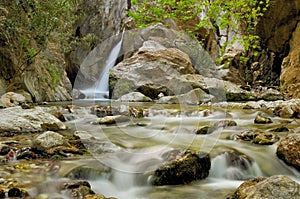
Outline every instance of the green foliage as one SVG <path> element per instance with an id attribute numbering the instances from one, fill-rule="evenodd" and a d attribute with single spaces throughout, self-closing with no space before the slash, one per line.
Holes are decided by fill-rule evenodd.
<path id="1" fill-rule="evenodd" d="M 0 40 L 3 46 L 10 51 L 10 53 L 19 59 L 17 64 L 18 64 L 15 76 L 20 75 L 25 71 L 27 66 L 34 62 L 33 58 L 47 47 L 49 41 L 59 43 L 63 46 L 68 45 L 68 39 L 72 33 L 72 24 L 76 19 L 74 10 L 77 9 L 78 0 L 13 0 L 9 1 L 1 1 L 0 6 Z"/>
<path id="2" fill-rule="evenodd" d="M 49 82 L 52 88 L 55 89 L 59 84 L 61 77 L 61 73 L 58 71 L 56 66 L 52 64 L 48 66 L 47 69 L 51 77 L 51 82 Z"/>
<path id="3" fill-rule="evenodd" d="M 237 41 L 243 45 L 246 51 L 251 50 L 259 50 L 259 38 L 255 33 L 255 27 L 259 17 L 263 16 L 269 5 L 269 0 L 237 0 L 233 1 L 229 0 L 153 0 L 135 0 L 131 2 L 138 8 L 133 11 L 129 11 L 128 14 L 130 16 L 135 20 L 138 27 L 144 27 L 152 23 L 162 22 L 170 17 L 181 24 L 183 29 L 190 31 L 195 32 L 201 28 L 212 29 L 216 32 L 219 38 L 223 37 L 227 38 L 221 50 L 221 54 L 224 54 L 226 48 L 232 46 Z M 230 32 L 236 34 L 241 33 L 244 38 L 234 37 L 229 39 L 228 34 Z M 194 27 L 192 29 L 183 26 L 188 22 L 194 21 Z M 221 35 L 220 30 L 226 31 L 228 35 Z"/>

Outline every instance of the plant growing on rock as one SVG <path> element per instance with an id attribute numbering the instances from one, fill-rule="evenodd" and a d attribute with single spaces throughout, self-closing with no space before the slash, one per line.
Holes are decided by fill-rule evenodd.
<path id="1" fill-rule="evenodd" d="M 22 75 L 35 60 L 36 57 L 48 48 L 49 42 L 59 43 L 62 47 L 68 45 L 68 39 L 72 34 L 72 25 L 76 18 L 74 11 L 80 0 L 17 0 L 15 1 L 1 1 L 0 6 L 0 54 L 12 57 L 12 66 L 1 66 L 4 67 L 13 67 L 12 77 L 10 78 L 10 82 L 14 82 L 22 76 Z"/>

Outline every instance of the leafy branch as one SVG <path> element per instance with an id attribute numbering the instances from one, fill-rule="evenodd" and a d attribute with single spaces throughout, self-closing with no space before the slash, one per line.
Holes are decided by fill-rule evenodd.
<path id="1" fill-rule="evenodd" d="M 181 28 L 186 30 L 189 32 L 195 32 L 202 28 L 214 30 L 219 40 L 219 44 L 224 36 L 226 41 L 223 40 L 223 45 L 220 44 L 221 48 L 221 55 L 236 42 L 238 42 L 243 45 L 245 51 L 254 50 L 259 50 L 259 37 L 255 33 L 255 27 L 258 20 L 264 13 L 269 6 L 269 0 L 237 0 L 235 1 L 227 0 L 155 0 L 135 0 L 131 2 L 137 9 L 128 12 L 128 15 L 134 19 L 137 27 L 145 27 L 152 23 L 163 22 L 169 18 L 173 19 L 181 24 Z M 193 22 L 194 28 L 192 29 L 185 27 L 185 24 L 192 20 Z M 231 38 L 229 37 L 229 33 L 236 34 Z M 237 36 L 240 34 L 244 36 L 241 37 Z"/>

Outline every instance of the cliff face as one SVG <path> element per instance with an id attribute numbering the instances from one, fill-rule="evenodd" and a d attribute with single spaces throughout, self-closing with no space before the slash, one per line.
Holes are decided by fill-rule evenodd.
<path id="1" fill-rule="evenodd" d="M 0 8 L 0 61 L 0 66 L 1 70 L 0 75 L 0 94 L 10 91 L 14 91 L 22 93 L 34 101 L 63 101 L 71 99 L 71 84 L 65 73 L 65 68 L 64 55 L 61 48 L 59 40 L 53 39 L 59 35 L 57 29 L 62 31 L 59 22 L 64 21 L 61 15 L 55 15 L 58 13 L 57 8 L 62 6 L 49 2 L 45 2 L 42 7 L 37 1 L 27 2 L 29 1 L 2 1 Z M 56 12 L 51 13 L 54 9 Z M 54 5 L 51 7 L 47 6 Z"/>
<path id="2" fill-rule="evenodd" d="M 38 54 L 30 64 L 25 62 L 26 60 L 20 60 L 24 63 L 20 63 L 19 54 L 11 50 L 4 44 L 0 48 L 0 66 L 1 70 L 0 77 L 0 94 L 10 91 L 14 91 L 23 93 L 24 91 L 30 94 L 33 101 L 39 102 L 42 101 L 64 101 L 72 99 L 71 94 L 72 87 L 68 78 L 65 72 L 64 56 L 56 44 L 50 44 Z M 22 53 L 22 50 L 17 52 Z"/>
<path id="3" fill-rule="evenodd" d="M 94 38 L 90 42 L 88 46 L 81 45 L 74 48 L 72 50 L 66 57 L 67 67 L 67 73 L 73 85 L 75 81 L 88 82 L 92 79 L 93 76 L 97 77 L 99 72 L 97 68 L 89 74 L 78 73 L 80 65 L 88 54 L 94 48 L 99 44 L 111 37 L 122 32 L 124 21 L 126 18 L 126 11 L 130 5 L 130 0 L 87 0 L 82 2 L 82 5 L 80 6 L 81 10 L 79 10 L 80 18 L 74 25 L 74 29 L 76 30 L 75 36 L 80 39 L 85 38 Z M 109 53 L 115 41 L 112 39 L 112 43 L 106 42 L 107 44 L 105 49 L 101 49 L 104 58 Z M 102 62 L 106 62 L 103 59 Z"/>
<path id="4" fill-rule="evenodd" d="M 266 66 L 266 70 L 272 70 L 276 72 L 276 75 L 280 75 L 280 86 L 281 90 L 285 95 L 287 97 L 295 97 L 299 98 L 300 84 L 299 71 L 300 73 L 300 61 L 299 57 L 300 53 L 299 45 L 300 37 L 300 29 L 299 25 L 300 17 L 300 1 L 296 0 L 287 1 L 283 0 L 270 0 L 270 7 L 267 12 L 262 19 L 258 24 L 257 32 L 262 39 L 263 48 L 274 54 L 274 61 L 270 69 L 270 66 Z"/>
<path id="5" fill-rule="evenodd" d="M 71 52 L 66 55 L 63 53 L 61 47 L 55 41 L 49 42 L 33 60 L 20 60 L 21 55 L 27 54 L 26 49 L 14 49 L 8 45 L 5 37 L 1 38 L 4 34 L 0 34 L 0 91 L 0 95 L 9 91 L 25 91 L 29 93 L 34 101 L 60 101 L 71 100 L 72 83 L 74 83 L 76 77 L 81 63 L 86 56 L 96 45 L 112 35 L 119 33 L 122 29 L 122 20 L 126 18 L 127 0 L 88 0 L 82 2 L 80 8 L 77 12 L 79 19 L 74 26 L 74 36 L 80 39 L 87 39 L 86 45 L 81 45 L 73 48 Z M 37 41 L 31 39 L 28 49 L 37 45 Z M 8 9 L 0 7 L 0 14 L 6 13 Z M 78 75 L 78 79 L 87 77 Z M 105 51 L 110 52 L 109 46 Z M 26 11 L 22 13 L 26 18 Z"/>

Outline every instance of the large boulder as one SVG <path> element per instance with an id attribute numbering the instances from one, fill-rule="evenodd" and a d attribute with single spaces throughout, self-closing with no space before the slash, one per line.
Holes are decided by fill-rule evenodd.
<path id="1" fill-rule="evenodd" d="M 245 182 L 238 187 L 234 194 L 233 198 L 238 199 L 276 199 L 280 198 L 291 199 L 295 199 L 300 198 L 300 184 L 283 175 L 279 175 L 275 176 L 272 176 L 268 178 L 259 177 Z"/>
<path id="2" fill-rule="evenodd" d="M 278 157 L 284 161 L 285 163 L 294 167 L 299 171 L 300 171 L 300 134 L 298 133 L 293 133 L 295 134 L 290 134 L 285 137 L 285 138 L 281 140 L 278 146 L 277 151 L 276 153 Z"/>
<path id="3" fill-rule="evenodd" d="M 0 132 L 12 132 L 16 133 L 21 132 L 34 132 L 38 131 L 51 130 L 55 131 L 60 130 L 65 130 L 67 127 L 58 119 L 54 116 L 50 114 L 45 112 L 41 109 L 37 107 L 38 108 L 30 109 L 22 109 L 19 107 L 14 107 L 12 108 L 8 108 L 0 110 Z"/>
<path id="4" fill-rule="evenodd" d="M 123 95 L 130 92 L 134 91 L 138 91 L 151 98 L 154 99 L 160 94 L 158 93 L 164 93 L 168 95 L 173 94 L 181 94 L 175 89 L 170 89 L 169 82 L 173 77 L 182 75 L 183 74 L 191 74 L 195 73 L 195 69 L 193 67 L 188 55 L 177 49 L 173 48 L 167 48 L 162 50 L 148 51 L 141 50 L 139 51 L 131 57 L 126 59 L 120 63 L 111 70 L 110 79 L 110 88 L 113 92 L 112 94 L 112 98 L 118 98 Z"/>
<path id="5" fill-rule="evenodd" d="M 205 179 L 209 174 L 209 172 L 211 165 L 209 154 L 205 153 L 197 153 L 189 151 L 184 152 L 184 153 L 175 155 L 175 158 L 168 161 L 163 165 L 155 170 L 152 176 L 151 181 L 152 184 L 157 186 L 164 185 L 171 185 L 186 184 L 191 182 L 195 180 Z"/>

